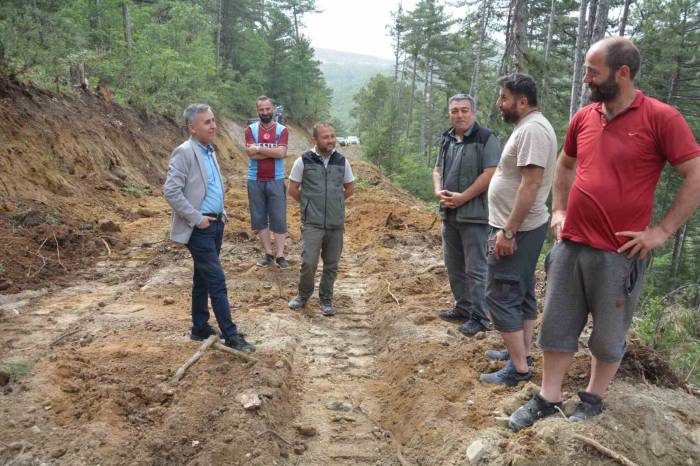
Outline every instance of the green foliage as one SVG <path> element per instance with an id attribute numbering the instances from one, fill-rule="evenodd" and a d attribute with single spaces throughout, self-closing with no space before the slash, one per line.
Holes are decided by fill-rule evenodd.
<path id="1" fill-rule="evenodd" d="M 674 369 L 679 376 L 695 384 L 700 384 L 700 373 L 697 366 L 700 355 L 700 321 L 697 317 L 699 287 L 695 285 L 678 288 L 676 293 L 672 293 L 662 297 L 658 296 L 650 296 L 641 303 L 640 316 L 635 322 L 635 328 L 645 344 L 649 345 L 669 355 Z M 653 291 L 647 288 L 645 292 Z"/>
<path id="2" fill-rule="evenodd" d="M 298 30 L 302 16 L 315 8 L 314 0 L 278 2 L 272 5 L 261 0 L 243 0 L 232 2 L 221 0 L 194 2 L 183 0 L 126 1 L 122 0 L 37 0 L 29 3 L 17 0 L 0 3 L 0 70 L 54 88 L 67 88 L 69 66 L 84 63 L 90 84 L 108 86 L 115 101 L 179 118 L 183 108 L 193 102 L 207 102 L 219 113 L 234 115 L 252 115 L 256 96 L 266 93 L 285 106 L 287 116 L 303 122 L 327 117 L 330 104 L 330 96 L 308 41 Z M 128 23 L 125 19 L 124 6 L 128 7 Z M 127 43 L 127 26 L 132 39 Z"/>
<path id="3" fill-rule="evenodd" d="M 427 166 L 424 161 L 420 160 L 417 154 L 410 154 L 401 158 L 395 173 L 393 179 L 398 185 L 418 198 L 428 202 L 435 202 L 434 190 L 432 183 L 432 168 Z"/>

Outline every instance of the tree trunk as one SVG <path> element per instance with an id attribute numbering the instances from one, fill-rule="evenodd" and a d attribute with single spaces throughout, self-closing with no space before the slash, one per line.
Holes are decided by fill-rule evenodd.
<path id="1" fill-rule="evenodd" d="M 583 50 L 586 33 L 586 20 L 587 0 L 581 0 L 579 11 L 577 33 L 574 51 L 574 64 L 572 80 L 570 107 L 570 119 L 575 114 L 579 107 L 579 93 L 581 88 L 582 78 Z"/>
<path id="2" fill-rule="evenodd" d="M 416 85 L 417 65 L 417 53 L 413 57 L 412 79 L 411 88 L 411 93 L 408 114 L 408 118 L 406 130 L 406 136 L 409 137 L 410 133 L 412 122 L 413 111 L 415 103 L 415 89 Z"/>
<path id="3" fill-rule="evenodd" d="M 419 141 L 419 153 L 424 157 L 426 153 L 426 140 L 427 120 L 427 116 L 430 98 L 429 75 L 431 68 L 431 58 L 426 58 L 426 63 L 424 79 L 424 84 L 423 95 L 424 99 L 423 112 L 421 116 L 420 134 Z"/>
<path id="4" fill-rule="evenodd" d="M 432 118 L 434 106 L 434 100 L 432 96 L 433 77 L 434 73 L 434 67 L 431 66 L 430 71 L 429 83 L 428 88 L 430 97 L 428 107 L 426 110 L 427 118 L 427 166 L 430 167 L 432 166 L 432 141 L 433 137 L 432 128 Z"/>
<path id="5" fill-rule="evenodd" d="M 506 32 L 504 53 L 501 62 L 499 69 L 499 75 L 502 76 L 506 74 L 510 67 L 513 44 L 513 17 L 515 4 L 517 0 L 510 0 L 509 11 L 506 24 L 505 32 Z"/>
<path id="6" fill-rule="evenodd" d="M 126 44 L 127 49 L 131 49 L 132 45 L 132 38 L 130 20 L 130 16 L 128 4 L 126 1 L 122 5 L 124 35 L 124 37 Z"/>
<path id="7" fill-rule="evenodd" d="M 549 56 L 552 45 L 553 39 L 554 21 L 556 13 L 556 4 L 555 0 L 551 0 L 551 4 L 550 15 L 548 24 L 546 44 L 545 45 L 543 69 L 542 84 L 540 103 L 541 110 L 544 111 L 545 107 L 545 101 L 548 88 L 549 71 L 548 66 Z"/>
<path id="8" fill-rule="evenodd" d="M 484 40 L 486 36 L 486 32 L 490 11 L 488 7 L 488 2 L 491 0 L 482 0 L 481 13 L 480 11 L 481 19 L 479 29 L 479 38 L 475 58 L 475 63 L 470 86 L 469 94 L 473 97 L 478 109 L 478 98 L 480 79 L 480 68 L 483 49 Z"/>
<path id="9" fill-rule="evenodd" d="M 299 45 L 300 38 L 299 33 L 299 28 L 298 11 L 295 4 L 293 8 L 293 17 L 295 36 L 296 44 Z"/>
<path id="10" fill-rule="evenodd" d="M 629 9 L 631 1 L 632 0 L 625 0 L 623 10 L 622 16 L 620 21 L 619 30 L 619 36 L 624 36 L 629 13 Z"/>
<path id="11" fill-rule="evenodd" d="M 607 29 L 609 6 L 609 0 L 596 0 L 595 13 L 595 18 L 593 22 L 589 22 L 589 46 L 604 38 Z M 590 103 L 590 91 L 587 85 L 582 84 L 581 94 L 579 108 L 584 106 Z"/>
<path id="12" fill-rule="evenodd" d="M 675 57 L 675 66 L 671 77 L 671 81 L 668 94 L 666 100 L 666 104 L 672 105 L 672 102 L 677 92 L 680 81 L 683 64 L 682 54 L 683 54 L 685 46 L 685 42 L 687 35 L 687 31 L 686 27 L 688 11 L 686 8 L 683 13 L 682 21 L 680 29 L 683 35 L 682 36 Z"/>
<path id="13" fill-rule="evenodd" d="M 674 233 L 674 240 L 672 257 L 671 268 L 671 284 L 674 289 L 677 285 L 677 280 L 682 260 L 682 253 L 687 231 L 687 223 Z"/>
<path id="14" fill-rule="evenodd" d="M 591 44 L 591 40 L 593 32 L 593 26 L 595 22 L 596 18 L 598 4 L 598 0 L 589 0 L 588 9 L 588 19 L 586 25 L 587 28 L 586 33 L 586 42 L 583 48 L 586 51 Z"/>
<path id="15" fill-rule="evenodd" d="M 223 0 L 218 0 L 217 24 L 216 45 L 216 76 L 219 76 L 221 56 L 221 46 L 222 24 L 222 18 Z"/>
<path id="16" fill-rule="evenodd" d="M 514 67 L 516 72 L 523 73 L 527 71 L 527 54 L 528 46 L 527 27 L 528 15 L 527 0 L 516 0 L 515 12 L 513 24 L 514 30 L 513 38 L 514 52 Z"/>

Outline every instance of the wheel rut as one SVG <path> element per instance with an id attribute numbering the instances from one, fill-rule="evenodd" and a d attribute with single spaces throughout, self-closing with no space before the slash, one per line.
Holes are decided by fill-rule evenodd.
<path id="1" fill-rule="evenodd" d="M 377 377 L 377 343 L 372 333 L 374 316 L 364 297 L 367 285 L 359 267 L 348 260 L 342 270 L 335 286 L 336 301 L 348 302 L 346 306 L 338 306 L 338 313 L 332 318 L 323 317 L 315 307 L 308 306 L 306 312 L 312 315 L 311 324 L 301 346 L 304 371 L 303 385 L 300 391 L 302 399 L 300 413 L 296 421 L 296 426 L 313 426 L 317 433 L 305 442 L 306 450 L 302 455 L 294 459 L 294 464 L 315 465 L 385 465 L 394 464 L 394 455 L 391 439 L 376 421 L 379 417 L 380 405 L 370 392 L 370 385 Z"/>

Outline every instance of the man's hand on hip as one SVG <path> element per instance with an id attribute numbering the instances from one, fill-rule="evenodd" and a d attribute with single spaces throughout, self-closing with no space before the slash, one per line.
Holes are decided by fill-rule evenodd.
<path id="1" fill-rule="evenodd" d="M 665 242 L 669 235 L 659 226 L 639 232 L 625 231 L 616 233 L 617 236 L 623 236 L 632 238 L 616 251 L 622 253 L 628 250 L 628 257 L 633 257 L 639 253 L 643 260 L 652 250 Z"/>

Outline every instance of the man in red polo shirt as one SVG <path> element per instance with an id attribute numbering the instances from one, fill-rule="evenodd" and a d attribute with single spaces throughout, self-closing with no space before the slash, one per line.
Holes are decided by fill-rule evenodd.
<path id="1" fill-rule="evenodd" d="M 529 426 L 539 419 L 554 413 L 560 403 L 562 379 L 578 347 L 578 338 L 591 313 L 593 318 L 593 328 L 588 344 L 591 354 L 591 376 L 587 388 L 579 393 L 580 402 L 570 420 L 581 421 L 600 414 L 603 409 L 602 397 L 618 369 L 626 348 L 626 337 L 651 251 L 660 245 L 684 223 L 700 205 L 700 148 L 682 115 L 674 108 L 645 95 L 634 87 L 634 78 L 640 67 L 640 52 L 629 39 L 617 37 L 602 40 L 592 46 L 586 56 L 584 81 L 589 87 L 593 103 L 579 110 L 571 120 L 555 172 L 551 227 L 557 241 L 545 261 L 548 279 L 543 320 L 538 342 L 544 356 L 542 391 L 511 415 L 508 425 L 515 431 Z M 655 189 L 666 161 L 671 164 L 683 180 L 672 206 L 658 225 L 650 227 Z"/>

